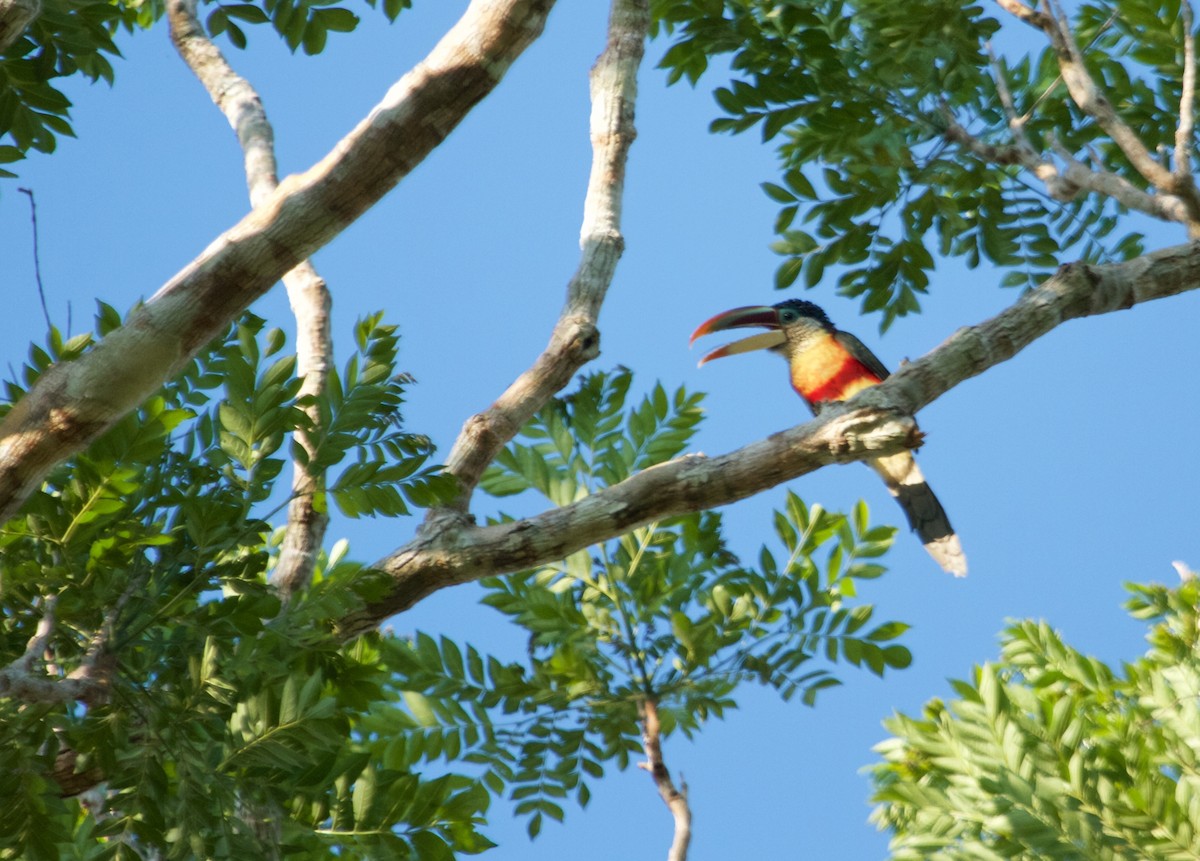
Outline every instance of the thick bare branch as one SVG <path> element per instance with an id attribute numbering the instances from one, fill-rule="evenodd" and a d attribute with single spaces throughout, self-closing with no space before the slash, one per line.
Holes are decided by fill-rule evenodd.
<path id="1" fill-rule="evenodd" d="M 639 763 L 639 767 L 649 772 L 662 799 L 670 811 L 674 820 L 673 840 L 668 855 L 668 861 L 686 861 L 691 834 L 691 811 L 688 803 L 686 782 L 682 781 L 677 789 L 662 756 L 660 723 L 657 711 L 657 704 L 653 698 L 648 698 L 639 703 L 643 729 L 643 745 L 647 758 L 647 762 Z"/>
<path id="2" fill-rule="evenodd" d="M 0 0 L 0 51 L 3 51 L 19 39 L 41 11 L 42 5 L 40 0 Z"/>
<path id="3" fill-rule="evenodd" d="M 593 157 L 581 231 L 581 261 L 568 285 L 566 302 L 544 352 L 487 410 L 467 420 L 447 460 L 447 470 L 456 477 L 462 490 L 453 507 L 463 512 L 484 469 L 524 423 L 573 377 L 582 365 L 599 354 L 597 318 L 623 248 L 620 221 L 627 154 L 635 136 L 634 121 L 636 78 L 650 21 L 646 0 L 614 0 L 611 9 L 606 47 L 590 73 L 592 109 L 590 122 Z M 430 513 L 437 520 L 439 511 Z"/>
<path id="4" fill-rule="evenodd" d="M 256 91 L 246 79 L 237 74 L 205 32 L 196 16 L 195 0 L 168 0 L 167 11 L 171 37 L 179 53 L 234 129 L 243 152 L 245 171 L 252 206 L 263 202 L 278 187 L 273 128 Z M 298 441 L 310 456 L 293 461 L 292 497 L 288 509 L 288 523 L 274 577 L 285 597 L 309 584 L 330 518 L 318 501 L 325 488 L 325 472 L 316 467 L 314 434 L 321 428 L 320 410 L 314 405 L 305 409 L 313 430 L 297 432 Z M 297 324 L 297 373 L 303 380 L 299 395 L 318 397 L 325 389 L 328 370 L 334 361 L 330 324 L 331 298 L 326 283 L 307 259 L 282 277 Z"/>
<path id="5" fill-rule="evenodd" d="M 166 5 L 170 34 L 177 51 L 232 127 L 243 151 L 245 171 L 251 204 L 258 207 L 278 186 L 273 129 L 258 95 L 250 83 L 234 71 L 220 51 L 208 37 L 196 16 L 195 0 L 169 0 Z"/>
<path id="6" fill-rule="evenodd" d="M 321 502 L 326 486 L 326 477 L 323 470 L 317 468 L 315 435 L 322 426 L 319 408 L 314 404 L 304 409 L 311 423 L 310 429 L 297 431 L 297 439 L 309 456 L 304 460 L 293 459 L 292 497 L 289 503 L 287 526 L 273 578 L 283 595 L 287 596 L 305 588 L 310 583 L 329 520 L 326 508 Z M 325 281 L 317 273 L 310 262 L 306 261 L 286 275 L 284 281 L 297 327 L 297 373 L 303 381 L 298 395 L 317 397 L 325 391 L 328 372 L 333 363 L 333 348 L 330 327 L 331 297 Z"/>
<path id="7" fill-rule="evenodd" d="M 369 115 L 320 162 L 303 174 L 287 178 L 239 223 L 223 234 L 96 347 L 75 362 L 51 368 L 0 423 L 0 520 L 10 517 L 53 465 L 80 450 L 154 391 L 279 278 L 343 230 L 418 165 L 498 83 L 511 64 L 540 33 L 554 0 L 476 0 L 424 61 L 398 81 Z"/>
<path id="8" fill-rule="evenodd" d="M 1169 297 L 1200 288 L 1200 243 L 1190 243 L 1155 251 L 1126 262 L 1095 266 L 1079 263 L 1062 265 L 1056 274 L 996 317 L 975 326 L 962 328 L 926 356 L 904 365 L 886 381 L 887 389 L 864 391 L 853 403 L 859 406 L 890 407 L 912 415 L 960 383 L 1006 360 L 1068 320 L 1125 310 L 1143 302 Z"/>
<path id="9" fill-rule="evenodd" d="M 907 364 L 885 381 L 807 423 L 721 456 L 688 455 L 645 471 L 572 504 L 519 521 L 479 527 L 463 516 L 427 524 L 413 541 L 374 565 L 394 580 L 390 595 L 338 623 L 343 637 L 358 634 L 442 588 L 559 560 L 571 553 L 653 521 L 728 504 L 825 466 L 895 452 L 921 442 L 910 416 L 962 382 L 1002 362 L 1067 320 L 1125 309 L 1139 303 L 1200 288 L 1200 243 L 1167 248 L 1126 262 L 1102 266 L 1066 265 L 1053 277 L 993 319 L 961 329 L 927 356 Z"/>

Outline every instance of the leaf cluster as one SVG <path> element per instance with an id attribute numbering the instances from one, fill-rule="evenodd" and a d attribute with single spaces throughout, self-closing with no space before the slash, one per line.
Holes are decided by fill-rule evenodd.
<path id="1" fill-rule="evenodd" d="M 30 149 L 47 153 L 54 152 L 58 135 L 75 136 L 68 118 L 70 102 L 54 82 L 59 78 L 80 75 L 91 81 L 104 80 L 112 84 L 114 71 L 108 57 L 120 55 L 112 37 L 117 26 L 132 23 L 138 15 L 133 7 L 96 0 L 44 0 L 41 11 L 22 35 L 0 55 L 0 164 L 16 162 Z M 0 177 L 14 177 L 11 171 L 0 169 Z"/>
<path id="2" fill-rule="evenodd" d="M 736 688 L 746 682 L 764 684 L 811 705 L 820 691 L 840 683 L 824 664 L 842 661 L 879 673 L 909 664 L 908 650 L 893 642 L 907 627 L 899 623 L 875 623 L 871 606 L 852 604 L 859 583 L 884 572 L 874 560 L 889 548 L 894 529 L 869 525 L 864 504 L 850 518 L 811 507 L 790 493 L 775 523 L 781 552 L 763 548 L 756 567 L 744 566 L 725 546 L 720 515 L 708 511 L 652 524 L 555 564 L 484 582 L 486 603 L 509 617 L 528 636 L 528 666 L 504 662 L 422 634 L 396 654 L 399 678 L 421 735 L 392 740 L 393 755 L 409 761 L 460 757 L 483 768 L 482 779 L 494 793 L 505 792 L 536 835 L 545 817 L 563 818 L 562 799 L 571 797 L 586 805 L 589 778 L 598 778 L 609 763 L 623 769 L 640 750 L 640 705 L 655 701 L 664 733 L 694 734 L 708 720 L 736 707 Z M 546 406 L 485 474 L 481 487 L 500 496 L 532 490 L 561 506 L 682 453 L 700 420 L 699 397 L 681 388 L 669 396 L 660 384 L 635 403 L 630 403 L 630 373 L 586 375 L 573 393 Z"/>
<path id="3" fill-rule="evenodd" d="M 713 131 L 739 133 L 758 126 L 765 141 L 777 140 L 781 178 L 762 187 L 780 205 L 773 248 L 785 258 L 775 276 L 778 289 L 799 282 L 810 289 L 830 274 L 842 295 L 861 297 L 863 310 L 880 313 L 884 329 L 898 317 L 918 310 L 937 257 L 959 257 L 971 268 L 984 263 L 1011 270 L 1001 282 L 1007 286 L 1034 286 L 1046 277 L 1068 251 L 1089 261 L 1127 259 L 1142 253 L 1141 234 L 1117 229 L 1124 210 L 1107 197 L 1080 195 L 1069 201 L 1052 200 L 1037 180 L 1009 157 L 987 159 L 949 142 L 946 132 L 950 118 L 986 145 L 1009 145 L 1013 141 L 994 75 L 1001 74 L 1013 96 L 1023 129 L 1039 153 L 1061 144 L 1083 163 L 1118 174 L 1140 188 L 1147 186 L 1114 144 L 1066 98 L 1053 51 L 1048 47 L 1036 58 L 1000 59 L 994 72 L 986 50 L 1000 23 L 975 3 L 947 0 L 915 5 L 862 0 L 775 3 L 767 0 L 658 0 L 653 4 L 659 31 L 672 41 L 661 62 L 672 82 L 685 78 L 695 84 L 716 56 L 730 54 L 731 81 L 714 92 L 723 116 L 712 122 Z M 1084 4 L 1073 22 L 1094 73 L 1150 151 L 1169 146 L 1179 102 L 1180 31 L 1177 5 L 1150 0 L 1122 0 L 1111 5 Z"/>
<path id="4" fill-rule="evenodd" d="M 1200 698 L 1200 664 L 1196 649 L 1200 602 L 1200 587 L 1192 577 L 1173 590 L 1160 586 L 1131 586 L 1133 616 L 1152 621 L 1149 653 L 1118 671 L 1070 647 L 1045 622 L 1023 621 L 1005 631 L 1000 662 L 977 667 L 970 681 L 954 682 L 955 700 L 929 702 L 920 718 L 898 714 L 886 723 L 893 736 L 877 748 L 884 761 L 873 768 L 878 807 L 873 821 L 892 832 L 894 859 L 1038 858 L 1043 859 L 1182 859 L 1200 854 Z"/>
<path id="5" fill-rule="evenodd" d="M 324 50 L 330 32 L 352 32 L 361 21 L 358 15 L 340 5 L 338 0 L 263 0 L 262 4 L 248 3 L 217 3 L 204 19 L 206 30 L 214 38 L 224 34 L 235 47 L 245 49 L 248 43 L 244 25 L 270 24 L 293 52 L 301 48 L 306 55 L 316 55 Z M 394 20 L 401 10 L 411 6 L 411 0 L 385 0 L 384 8 L 389 20 Z"/>
<path id="6" fill-rule="evenodd" d="M 92 82 L 103 80 L 112 86 L 115 72 L 109 58 L 121 56 L 114 38 L 119 30 L 150 29 L 163 15 L 166 5 L 160 0 L 116 0 L 41 0 L 41 10 L 23 34 L 0 55 L 0 166 L 20 161 L 31 150 L 50 153 L 56 148 L 58 136 L 75 136 L 69 117 L 71 104 L 56 81 L 78 75 Z M 257 3 L 225 3 L 209 0 L 212 9 L 201 16 L 207 33 L 214 38 L 224 35 L 235 48 L 247 48 L 246 25 L 270 24 L 293 52 L 300 48 L 308 56 L 322 53 L 330 33 L 354 31 L 361 18 L 338 0 L 263 0 Z M 412 5 L 412 0 L 367 0 L 372 9 L 379 4 L 390 22 Z M 0 167 L 0 178 L 17 176 L 11 171 Z"/>
<path id="7" fill-rule="evenodd" d="M 354 354 L 319 398 L 299 399 L 294 357 L 282 354 L 284 336 L 249 314 L 156 394 L 87 449 L 55 470 L 17 516 L 0 529 L 0 666 L 14 667 L 40 623 L 49 622 L 49 636 L 31 671 L 50 686 L 73 673 L 103 681 L 83 702 L 0 697 L 0 793 L 9 804 L 0 827 L 0 856 L 31 858 L 261 857 L 268 846 L 307 856 L 444 858 L 487 845 L 476 829 L 488 797 L 466 779 L 447 774 L 434 781 L 383 766 L 358 739 L 355 724 L 383 703 L 390 669 L 367 640 L 343 647 L 332 636 L 330 623 L 380 595 L 380 575 L 343 560 L 344 544 L 319 561 L 313 587 L 284 608 L 267 582 L 278 540 L 270 519 L 288 500 L 276 489 L 288 435 L 308 432 L 315 461 L 336 474 L 327 494 L 349 514 L 405 514 L 414 500 L 433 500 L 442 481 L 429 472 L 429 440 L 401 428 L 399 408 L 408 378 L 395 372 L 396 332 L 376 315 L 358 324 Z M 71 361 L 91 347 L 91 333 L 67 340 L 53 331 L 46 346 L 32 348 L 20 380 L 6 383 L 13 401 L 54 363 Z M 99 786 L 89 806 L 61 795 L 55 768 L 63 756 L 85 786 Z M 122 323 L 116 310 L 101 304 L 95 331 L 102 336 Z M 315 407 L 324 423 L 319 435 L 301 406 Z"/>

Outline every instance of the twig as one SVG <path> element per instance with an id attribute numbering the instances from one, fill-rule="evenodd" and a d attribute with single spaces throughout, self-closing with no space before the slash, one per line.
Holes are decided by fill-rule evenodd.
<path id="1" fill-rule="evenodd" d="M 664 762 L 661 747 L 660 725 L 656 701 L 650 696 L 638 703 L 643 729 L 643 746 L 648 760 L 637 765 L 650 773 L 661 798 L 670 811 L 674 820 L 673 840 L 668 855 L 668 861 L 685 861 L 690 843 L 692 818 L 688 800 L 688 790 L 686 782 L 681 779 L 679 788 L 676 787 Z"/>
<path id="2" fill-rule="evenodd" d="M 30 201 L 35 281 L 48 332 L 53 327 L 49 313 L 40 268 L 39 236 L 35 197 L 32 189 L 19 187 L 18 191 L 28 196 Z"/>
<path id="3" fill-rule="evenodd" d="M 1009 129 L 1018 145 L 1036 152 L 1024 130 L 1024 125 L 1028 116 L 1018 116 L 1014 99 L 1009 89 L 998 58 L 995 54 L 989 41 L 985 45 L 995 86 L 1007 119 Z"/>
<path id="4" fill-rule="evenodd" d="M 1032 173 L 1045 184 L 1048 194 L 1056 200 L 1069 201 L 1075 198 L 1080 190 L 1079 177 L 1069 178 L 1050 160 L 1037 153 L 1022 132 L 1016 144 L 998 145 L 984 142 L 965 129 L 954 117 L 948 106 L 943 106 L 942 114 L 945 124 L 944 136 L 947 140 L 957 143 L 982 160 L 1001 165 L 1019 165 Z M 1014 116 L 1011 121 L 1019 123 L 1018 119 Z"/>

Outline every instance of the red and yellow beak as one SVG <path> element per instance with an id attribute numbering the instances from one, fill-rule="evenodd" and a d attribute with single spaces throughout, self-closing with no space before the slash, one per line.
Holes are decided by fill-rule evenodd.
<path id="1" fill-rule="evenodd" d="M 704 322 L 693 332 L 689 341 L 689 345 L 701 336 L 728 329 L 757 326 L 771 330 L 744 338 L 719 348 L 708 353 L 700 359 L 699 366 L 715 359 L 746 352 L 777 347 L 785 343 L 786 339 L 779 322 L 777 309 L 771 306 L 746 306 L 733 309 L 717 315 Z"/>

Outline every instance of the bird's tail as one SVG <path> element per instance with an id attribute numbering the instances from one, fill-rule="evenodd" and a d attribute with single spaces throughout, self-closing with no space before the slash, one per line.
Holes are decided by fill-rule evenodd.
<path id="1" fill-rule="evenodd" d="M 910 525 L 935 561 L 948 573 L 961 577 L 967 575 L 967 562 L 958 538 L 943 507 L 927 483 L 910 452 L 901 452 L 894 455 L 873 459 L 867 462 L 883 479 L 890 492 L 897 500 L 907 516 Z"/>

